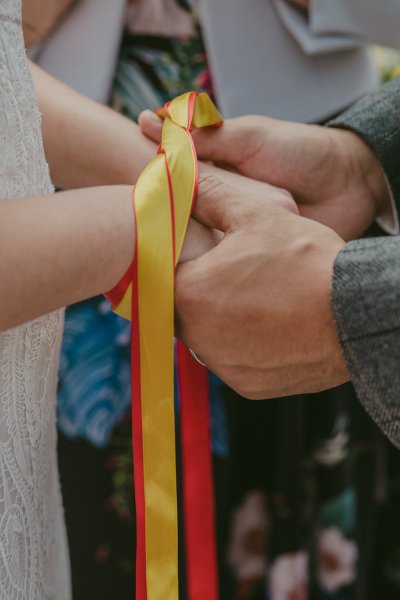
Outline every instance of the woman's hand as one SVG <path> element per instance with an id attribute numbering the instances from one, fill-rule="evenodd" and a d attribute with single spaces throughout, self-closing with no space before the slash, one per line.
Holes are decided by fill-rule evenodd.
<path id="1" fill-rule="evenodd" d="M 179 263 L 183 263 L 191 260 L 195 260 L 212 249 L 221 241 L 223 234 L 217 230 L 209 228 L 198 221 L 192 218 L 189 222 L 180 258 Z"/>

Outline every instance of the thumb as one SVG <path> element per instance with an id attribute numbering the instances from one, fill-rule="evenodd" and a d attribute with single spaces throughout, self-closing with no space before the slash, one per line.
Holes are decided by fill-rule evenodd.
<path id="1" fill-rule="evenodd" d="M 240 223 L 243 209 L 243 200 L 236 190 L 215 176 L 206 174 L 200 176 L 197 198 L 193 212 L 193 216 L 200 222 L 209 227 L 216 229 L 225 233 L 237 229 Z"/>
<path id="2" fill-rule="evenodd" d="M 239 170 L 244 160 L 248 147 L 252 143 L 251 128 L 250 131 L 245 118 L 239 118 L 224 121 L 219 127 L 208 127 L 192 131 L 193 138 L 199 158 L 206 161 L 211 161 Z"/>
<path id="3" fill-rule="evenodd" d="M 143 134 L 150 139 L 158 144 L 161 142 L 162 130 L 163 122 L 161 118 L 156 115 L 153 111 L 149 110 L 145 110 L 139 115 L 138 122 L 139 126 Z"/>
<path id="4" fill-rule="evenodd" d="M 192 131 L 193 138 L 199 158 L 203 160 L 216 162 L 240 171 L 246 156 L 252 148 L 255 141 L 255 137 L 258 133 L 258 129 L 253 122 L 254 118 L 248 117 L 241 117 L 224 121 L 220 127 L 208 127 Z M 145 110 L 139 115 L 138 124 L 143 134 L 157 144 L 161 142 L 163 120 L 150 110 Z"/>

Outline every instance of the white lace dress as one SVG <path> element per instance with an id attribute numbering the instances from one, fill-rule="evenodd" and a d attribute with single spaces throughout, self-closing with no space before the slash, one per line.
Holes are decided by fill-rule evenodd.
<path id="1" fill-rule="evenodd" d="M 58 361 L 63 322 L 63 311 L 57 312 L 4 333 L 0 333 L 0 600 L 71 600 L 69 566 L 57 465 L 55 405 Z M 42 146 L 39 115 L 36 105 L 32 83 L 27 66 L 22 37 L 20 0 L 0 0 L 0 199 L 51 193 L 52 188 Z M 0 294 L 6 294 L 6 281 L 0 283 Z"/>

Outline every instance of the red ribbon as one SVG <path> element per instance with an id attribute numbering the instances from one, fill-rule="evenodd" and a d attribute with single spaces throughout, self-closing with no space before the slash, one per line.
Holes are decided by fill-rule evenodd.
<path id="1" fill-rule="evenodd" d="M 214 500 L 210 424 L 208 374 L 206 369 L 195 360 L 184 345 L 178 341 L 178 379 L 180 403 L 183 476 L 183 487 L 188 596 L 189 600 L 218 600 L 218 582 Z"/>

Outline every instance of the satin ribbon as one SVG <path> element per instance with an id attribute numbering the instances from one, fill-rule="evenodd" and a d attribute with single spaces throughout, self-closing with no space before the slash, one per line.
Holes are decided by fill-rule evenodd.
<path id="1" fill-rule="evenodd" d="M 178 600 L 178 525 L 174 402 L 174 276 L 197 193 L 198 181 L 198 161 L 191 134 L 192 129 L 220 124 L 223 120 L 208 95 L 191 92 L 174 99 L 157 112 L 164 119 L 162 139 L 157 155 L 140 176 L 134 191 L 134 201 L 136 236 L 135 261 L 115 288 L 106 294 L 116 313 L 132 321 L 132 421 L 136 515 L 137 525 L 136 600 Z M 189 600 L 218 600 L 218 590 L 215 541 L 214 505 L 210 448 L 208 384 L 206 370 L 196 363 L 182 344 L 178 344 L 178 374 L 181 409 L 184 516 Z"/>
<path id="2" fill-rule="evenodd" d="M 180 404 L 183 478 L 183 489 L 186 551 L 188 599 L 202 600 L 218 600 L 217 556 L 215 538 L 214 492 L 213 488 L 209 402 L 209 387 L 207 370 L 193 358 L 186 347 L 178 341 L 177 355 L 178 359 L 178 379 Z"/>

